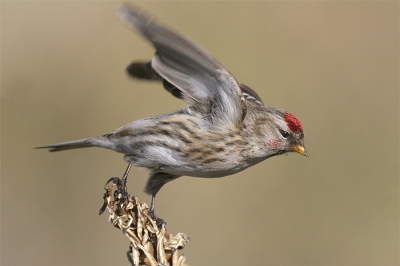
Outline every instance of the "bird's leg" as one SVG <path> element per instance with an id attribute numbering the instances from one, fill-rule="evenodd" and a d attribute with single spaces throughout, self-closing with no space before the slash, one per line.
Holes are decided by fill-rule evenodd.
<path id="1" fill-rule="evenodd" d="M 122 203 L 126 203 L 128 200 L 128 194 L 126 186 L 127 178 L 128 178 L 129 170 L 131 170 L 132 165 L 131 161 L 127 167 L 124 174 L 121 178 L 117 177 L 112 177 L 107 181 L 105 186 L 107 187 L 112 180 L 113 186 L 117 187 L 109 191 L 114 191 L 112 201 L 118 201 Z M 102 214 L 106 208 L 107 204 L 107 201 L 105 196 L 104 201 L 104 203 L 100 210 L 99 214 Z"/>
<path id="2" fill-rule="evenodd" d="M 120 194 L 121 196 L 121 198 L 120 198 L 123 203 L 127 202 L 128 198 L 127 187 L 126 188 L 127 178 L 132 165 L 132 161 L 131 163 L 130 161 L 125 172 L 122 177 L 123 178 L 116 178 L 118 179 L 116 183 L 117 187 L 117 188 L 114 195 L 118 197 Z M 113 182 L 115 180 L 114 178 Z"/>
<path id="3" fill-rule="evenodd" d="M 163 185 L 179 177 L 179 176 L 169 174 L 169 173 L 160 172 L 152 171 L 150 174 L 149 178 L 144 189 L 144 193 L 145 192 L 148 194 L 152 195 L 152 198 L 150 207 L 148 211 L 148 215 L 154 220 L 156 220 L 158 226 L 160 229 L 163 223 L 164 225 L 164 221 L 156 216 L 154 212 L 155 206 L 155 197 L 156 195 Z"/>
<path id="4" fill-rule="evenodd" d="M 150 207 L 148 211 L 148 215 L 149 215 L 151 219 L 155 220 L 159 229 L 161 229 L 162 225 L 165 224 L 166 224 L 162 218 L 158 218 L 155 214 L 154 212 L 155 206 L 155 195 L 152 195 L 151 203 Z"/>
<path id="5" fill-rule="evenodd" d="M 154 210 L 155 206 L 155 195 L 152 195 L 150 209 L 149 207 L 148 213 L 151 218 L 155 218 Z"/>
<path id="6" fill-rule="evenodd" d="M 124 189 L 125 193 L 127 189 L 126 188 L 127 178 L 132 165 L 132 161 L 131 163 L 130 161 L 125 172 L 121 179 L 121 187 Z"/>

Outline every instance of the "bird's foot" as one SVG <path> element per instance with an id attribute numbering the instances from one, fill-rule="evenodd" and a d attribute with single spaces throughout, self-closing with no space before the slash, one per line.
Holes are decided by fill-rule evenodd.
<path id="1" fill-rule="evenodd" d="M 154 210 L 149 210 L 148 213 L 149 217 L 153 220 L 156 221 L 157 226 L 159 230 L 161 230 L 163 226 L 167 225 L 166 224 L 166 223 L 163 219 L 156 216 L 154 212 Z"/>
<path id="2" fill-rule="evenodd" d="M 123 178 L 116 177 L 112 177 L 107 181 L 106 186 L 112 181 L 112 184 L 116 186 L 116 188 L 113 195 L 114 197 L 114 201 L 119 201 L 122 203 L 127 203 L 129 196 L 127 192 L 126 181 L 126 180 L 123 176 Z"/>
<path id="3" fill-rule="evenodd" d="M 128 203 L 129 195 L 127 192 L 126 183 L 126 178 L 112 177 L 107 181 L 105 186 L 106 192 L 104 196 L 104 203 L 99 212 L 100 215 L 104 212 L 110 200 L 111 201 L 116 203 L 112 205 L 119 204 L 126 204 Z M 111 200 L 109 196 L 113 196 L 111 198 Z"/>

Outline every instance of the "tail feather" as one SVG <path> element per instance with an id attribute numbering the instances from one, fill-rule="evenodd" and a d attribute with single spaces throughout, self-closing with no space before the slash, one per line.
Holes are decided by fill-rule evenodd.
<path id="1" fill-rule="evenodd" d="M 84 148 L 89 147 L 93 147 L 95 146 L 92 141 L 91 139 L 79 139 L 81 140 L 77 140 L 59 143 L 44 146 L 38 147 L 34 147 L 37 149 L 51 149 L 48 151 L 53 152 L 67 150 L 71 149 Z"/>

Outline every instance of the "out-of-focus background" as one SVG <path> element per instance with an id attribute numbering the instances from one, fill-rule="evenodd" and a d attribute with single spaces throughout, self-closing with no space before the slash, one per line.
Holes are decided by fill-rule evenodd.
<path id="1" fill-rule="evenodd" d="M 249 1 L 219 2 L 151 1 L 136 3 L 203 46 L 230 70 L 239 81 L 255 89 L 267 105 L 280 107 L 294 113 L 303 122 L 309 158 L 294 154 L 272 158 L 236 175 L 213 180 L 183 177 L 165 186 L 158 195 L 157 214 L 165 219 L 170 233 L 184 232 L 193 240 L 184 250 L 188 263 L 195 265 L 340 264 L 399 264 L 399 2 L 393 1 Z M 121 1 L 1 1 L 1 264 L 47 264 L 51 265 L 70 264 L 128 264 L 125 254 L 129 244 L 124 235 L 109 224 L 107 214 L 99 216 L 98 211 L 103 202 L 103 186 L 108 178 L 122 175 L 126 167 L 121 155 L 108 150 L 95 148 L 52 153 L 32 147 L 104 134 L 137 119 L 176 110 L 184 105 L 162 89 L 161 84 L 135 81 L 127 77 L 124 69 L 132 60 L 150 60 L 154 50 L 145 40 L 120 24 L 116 16 Z M 149 203 L 150 197 L 141 192 L 147 177 L 147 171 L 134 169 L 129 176 L 128 190 Z"/>

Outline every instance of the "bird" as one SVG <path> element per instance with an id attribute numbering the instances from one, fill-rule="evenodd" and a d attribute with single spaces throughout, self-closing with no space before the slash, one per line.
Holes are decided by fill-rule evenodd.
<path id="1" fill-rule="evenodd" d="M 206 50 L 191 40 L 139 8 L 124 3 L 118 11 L 120 21 L 134 31 L 139 33 L 153 45 L 155 52 L 150 62 L 133 62 L 127 68 L 128 74 L 134 78 L 161 82 L 164 88 L 174 96 L 185 102 L 185 107 L 174 112 L 145 118 L 132 122 L 106 134 L 95 137 L 64 142 L 38 147 L 53 152 L 90 147 L 99 147 L 109 149 L 124 154 L 124 158 L 128 165 L 124 175 L 118 181 L 125 189 L 127 176 L 132 166 L 149 169 L 149 176 L 143 191 L 151 196 L 151 203 L 148 213 L 155 217 L 155 198 L 160 189 L 167 183 L 182 176 L 213 178 L 228 176 L 239 172 L 271 157 L 291 152 L 308 156 L 304 143 L 304 133 L 302 124 L 293 114 L 280 108 L 265 106 L 257 93 L 249 87 L 238 82 L 231 73 Z"/>

